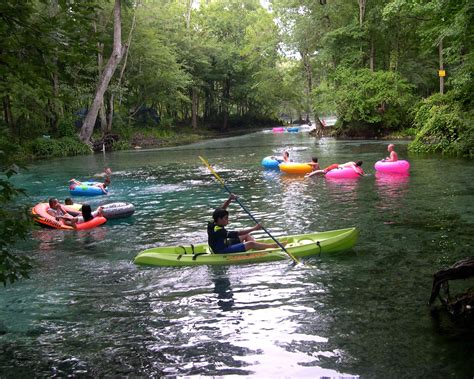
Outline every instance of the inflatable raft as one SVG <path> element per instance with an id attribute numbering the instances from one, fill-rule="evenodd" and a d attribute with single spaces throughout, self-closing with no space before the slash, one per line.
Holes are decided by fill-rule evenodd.
<path id="1" fill-rule="evenodd" d="M 410 168 L 410 164 L 408 161 L 404 160 L 398 160 L 394 162 L 387 162 L 383 160 L 379 161 L 377 161 L 374 166 L 375 170 L 379 172 L 385 173 L 398 174 L 403 174 L 408 172 Z"/>
<path id="2" fill-rule="evenodd" d="M 110 219 L 115 219 L 129 217 L 134 213 L 135 209 L 134 205 L 130 203 L 122 202 L 117 202 L 101 205 L 102 209 L 102 213 L 105 218 Z"/>
<path id="3" fill-rule="evenodd" d="M 286 173 L 295 174 L 304 174 L 308 173 L 312 171 L 312 166 L 308 164 L 304 163 L 293 163 L 289 162 L 291 163 L 281 163 L 279 166 L 280 170 Z"/>
<path id="4" fill-rule="evenodd" d="M 279 248 L 262 250 L 251 250 L 242 253 L 222 254 L 215 254 L 211 252 L 207 244 L 197 244 L 199 245 L 155 247 L 141 252 L 135 258 L 134 263 L 141 265 L 166 266 L 218 265 L 222 265 L 266 262 L 290 259 L 289 255 Z M 358 237 L 358 232 L 356 228 L 348 228 L 344 229 L 308 234 L 294 235 L 283 237 L 279 237 L 279 241 L 287 241 L 286 250 L 296 257 L 301 258 L 317 255 L 320 253 L 328 253 L 349 250 L 355 245 Z M 273 242 L 273 239 L 259 239 L 260 242 Z"/>
<path id="5" fill-rule="evenodd" d="M 289 127 L 285 130 L 287 130 L 287 132 L 292 132 L 294 133 L 299 132 L 300 128 L 299 130 L 299 127 Z"/>
<path id="6" fill-rule="evenodd" d="M 49 208 L 49 203 L 40 203 L 34 206 L 31 212 L 34 218 L 34 221 L 44 226 L 58 229 L 67 230 L 83 230 L 93 228 L 103 224 L 108 220 L 104 217 L 98 216 L 89 221 L 83 223 L 77 224 L 75 229 L 71 226 L 64 224 L 62 220 L 57 221 L 54 217 L 47 213 L 47 209 Z M 77 206 L 69 208 L 68 206 L 64 206 L 66 210 L 70 211 L 71 210 L 74 215 L 78 214 L 77 210 Z"/>
<path id="7" fill-rule="evenodd" d="M 275 127 L 271 130 L 275 133 L 280 133 L 284 132 L 284 128 L 282 127 Z"/>
<path id="8" fill-rule="evenodd" d="M 70 185 L 69 190 L 71 195 L 76 196 L 92 196 L 105 195 L 109 192 L 106 188 L 105 193 L 98 185 L 103 183 L 90 181 L 87 182 L 83 182 L 82 181 L 80 185 L 72 184 Z"/>

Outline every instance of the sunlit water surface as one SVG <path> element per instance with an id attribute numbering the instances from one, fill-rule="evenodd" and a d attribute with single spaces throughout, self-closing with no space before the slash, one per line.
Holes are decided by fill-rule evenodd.
<path id="1" fill-rule="evenodd" d="M 474 353 L 472 333 L 452 324 L 447 317 L 432 318 L 428 304 L 433 273 L 471 254 L 474 226 L 474 167 L 470 161 L 432 157 L 407 156 L 412 166 L 410 176 L 396 178 L 374 175 L 374 161 L 386 156 L 387 141 L 354 141 L 316 140 L 305 133 L 259 133 L 168 149 L 132 151 L 35 163 L 17 177 L 14 182 L 27 190 L 32 204 L 54 196 L 62 200 L 68 196 L 67 179 L 89 179 L 109 165 L 114 171 L 111 192 L 107 197 L 88 199 L 94 207 L 104 200 L 133 202 L 137 212 L 129 219 L 113 220 L 95 230 L 73 232 L 36 228 L 28 241 L 19 245 L 18 250 L 34 258 L 32 277 L 0 290 L 0 376 L 183 376 L 337 377 L 473 377 Z M 223 267 L 152 268 L 137 267 L 131 262 L 137 253 L 149 247 L 206 241 L 206 223 L 212 212 L 227 196 L 197 157 L 204 155 L 249 210 L 276 236 L 357 226 L 361 236 L 354 250 L 309 259 L 304 266 L 293 266 L 291 261 Z M 332 182 L 320 177 L 308 179 L 261 168 L 261 158 L 280 153 L 287 147 L 293 161 L 308 161 L 316 155 L 323 166 L 362 158 L 368 176 L 354 181 Z M 236 203 L 231 206 L 231 228 L 245 228 L 253 224 Z M 400 157 L 407 158 L 406 142 L 395 142 Z"/>

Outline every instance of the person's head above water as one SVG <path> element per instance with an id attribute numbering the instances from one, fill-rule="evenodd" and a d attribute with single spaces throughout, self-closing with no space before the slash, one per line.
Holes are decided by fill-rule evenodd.
<path id="1" fill-rule="evenodd" d="M 226 217 L 228 217 L 229 213 L 228 211 L 222 208 L 217 208 L 213 213 L 212 217 L 213 217 L 214 222 L 217 223 L 221 220 Z"/>
<path id="2" fill-rule="evenodd" d="M 50 198 L 48 201 L 50 207 L 53 208 L 59 203 L 57 199 L 58 198 Z"/>
<path id="3" fill-rule="evenodd" d="M 91 206 L 88 204 L 83 204 L 81 210 L 84 221 L 88 221 L 92 219 L 93 219 Z"/>

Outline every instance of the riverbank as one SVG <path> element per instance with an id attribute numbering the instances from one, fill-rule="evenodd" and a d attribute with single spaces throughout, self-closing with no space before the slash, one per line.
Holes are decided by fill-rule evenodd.
<path id="1" fill-rule="evenodd" d="M 259 127 L 232 128 L 224 132 L 219 130 L 208 128 L 201 128 L 197 129 L 187 128 L 180 128 L 178 132 L 172 130 L 166 135 L 158 135 L 150 133 L 137 132 L 132 136 L 128 142 L 130 149 L 153 148 L 177 146 L 185 145 L 209 139 L 230 137 L 240 135 L 248 134 L 266 129 L 271 127 Z"/>

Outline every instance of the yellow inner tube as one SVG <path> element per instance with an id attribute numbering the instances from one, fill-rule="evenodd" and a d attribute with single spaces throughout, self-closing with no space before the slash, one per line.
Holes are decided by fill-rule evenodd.
<path id="1" fill-rule="evenodd" d="M 280 170 L 286 173 L 297 174 L 304 174 L 308 173 L 312 171 L 312 169 L 311 165 L 304 163 L 283 163 L 279 165 Z"/>

